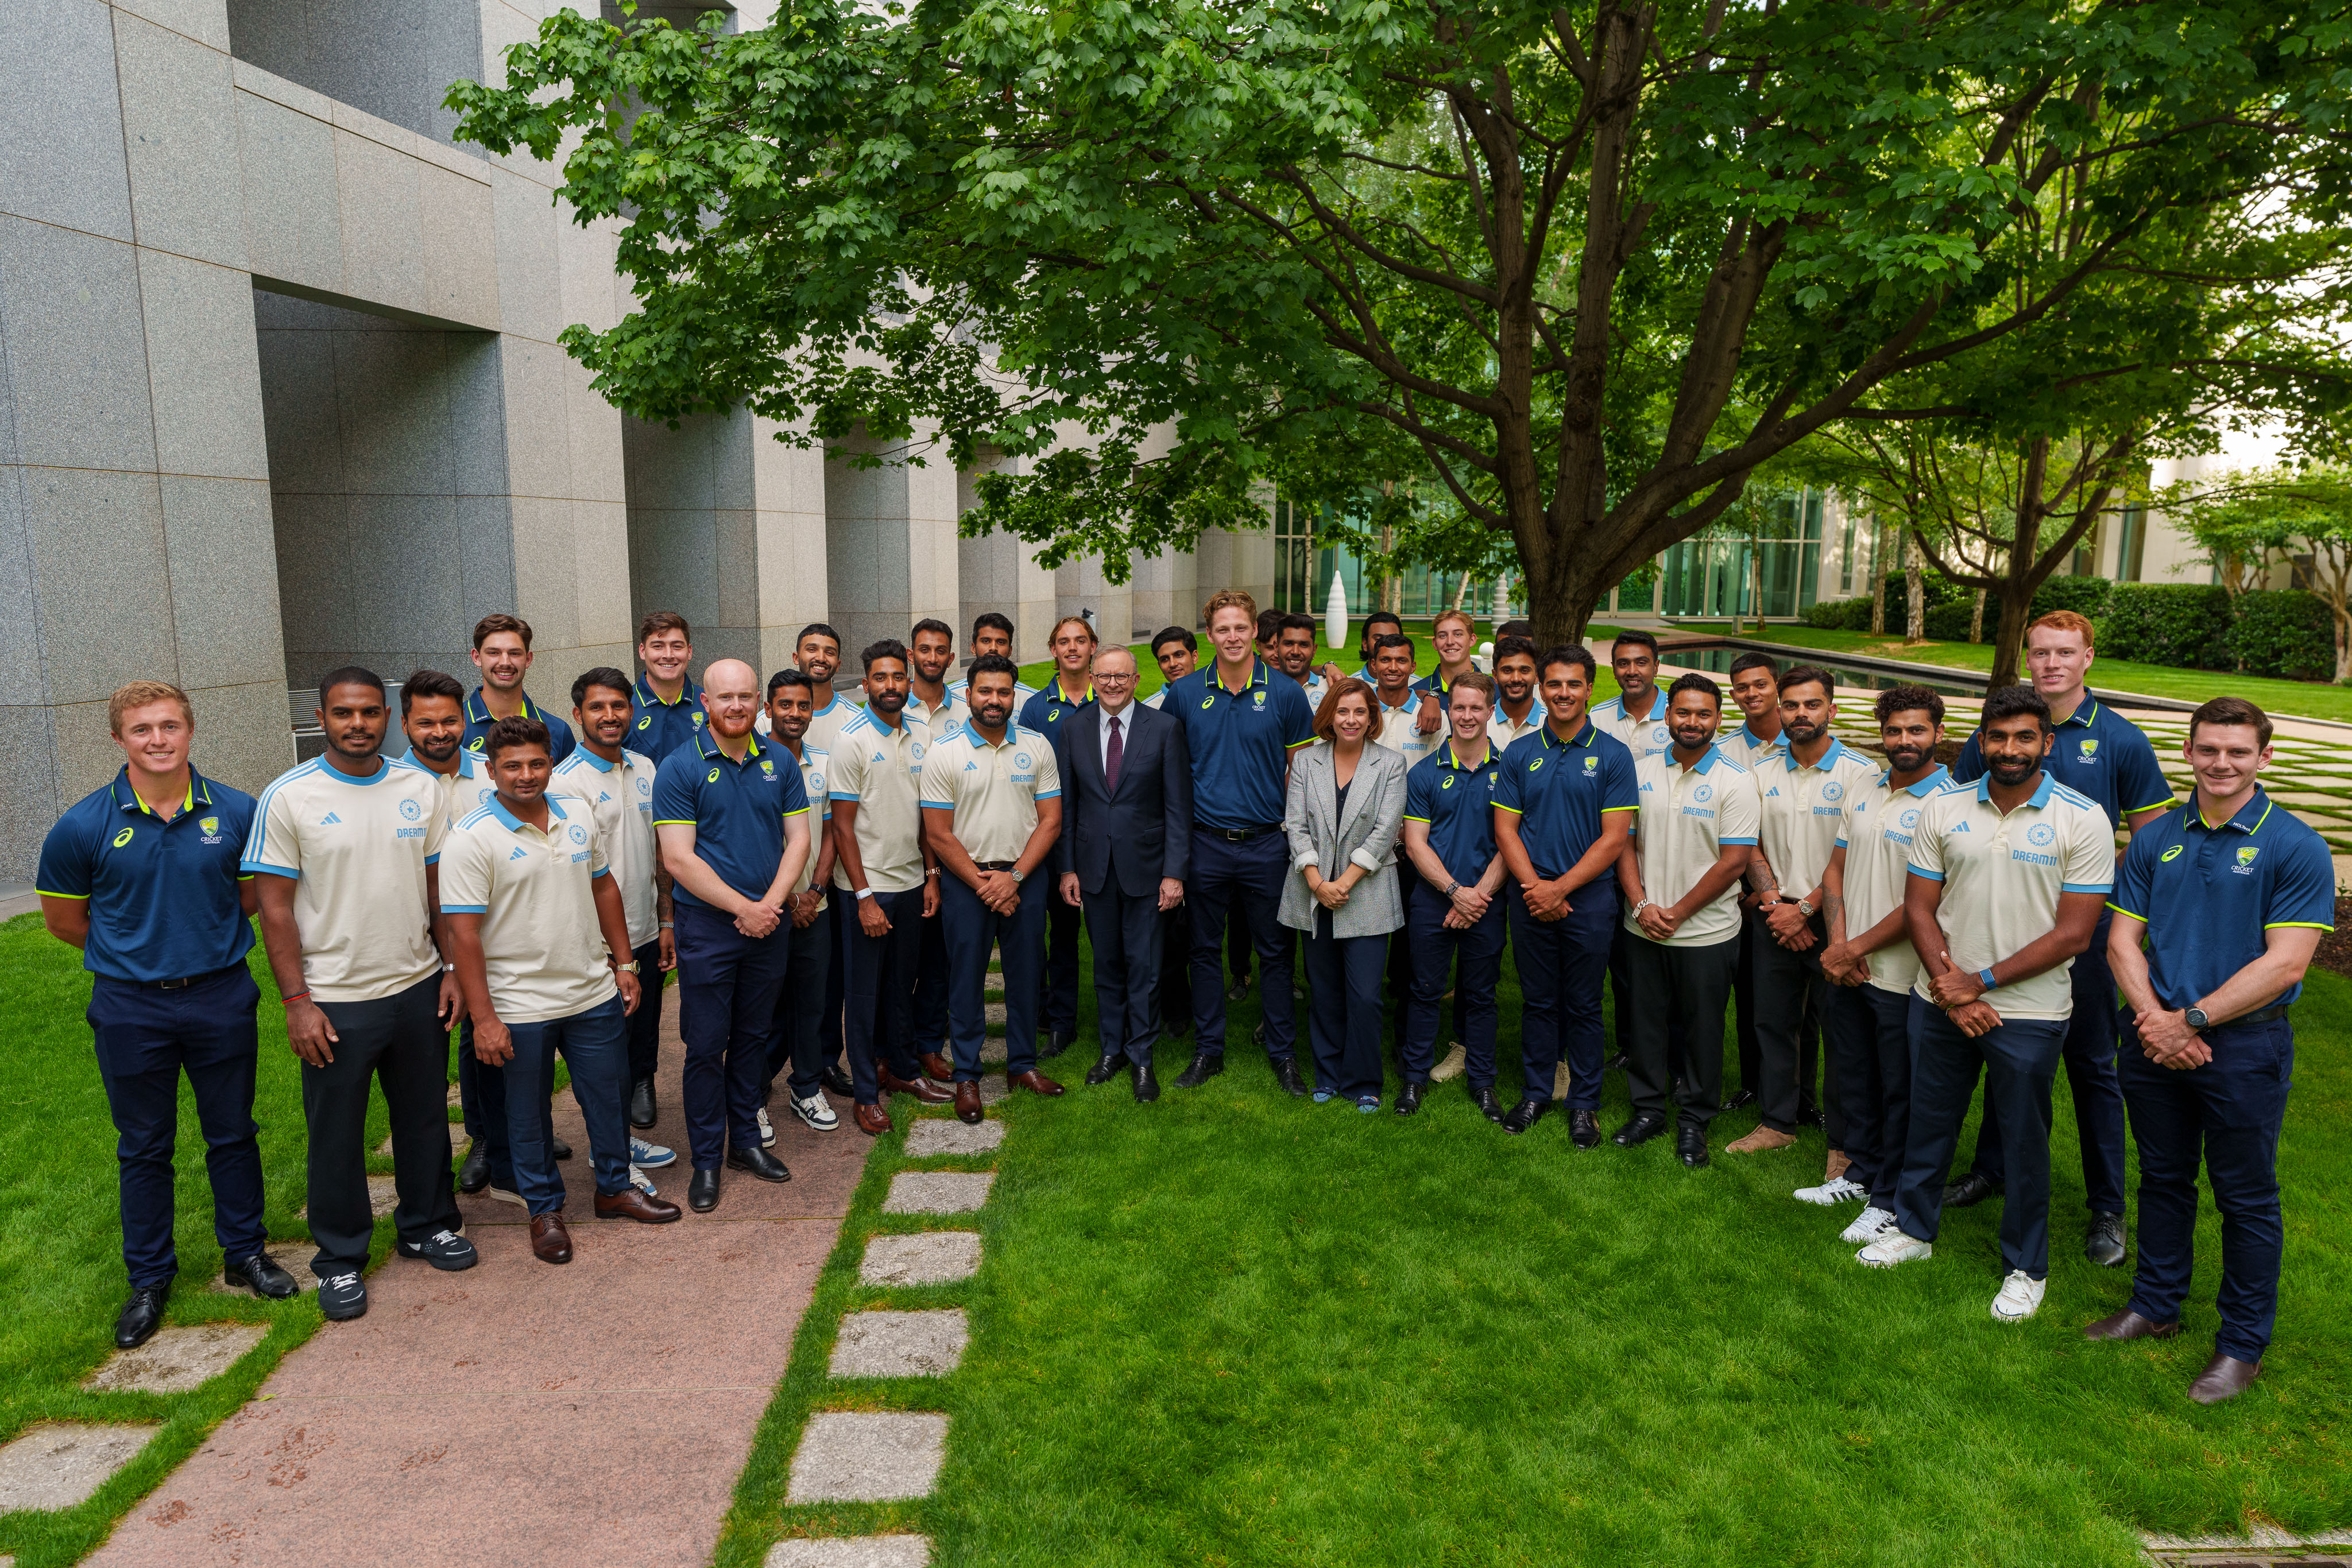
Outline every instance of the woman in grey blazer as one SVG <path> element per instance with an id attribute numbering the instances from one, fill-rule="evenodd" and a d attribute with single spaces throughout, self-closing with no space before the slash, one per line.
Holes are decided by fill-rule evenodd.
<path id="1" fill-rule="evenodd" d="M 1359 678 L 1339 680 L 1324 696 L 1314 725 L 1318 742 L 1299 753 L 1290 770 L 1284 826 L 1296 874 L 1286 883 L 1278 916 L 1283 925 L 1306 933 L 1306 967 L 1311 995 L 1308 1028 L 1319 1103 L 1341 1096 L 1369 1113 L 1381 1107 L 1382 991 L 1391 935 L 1404 924 L 1394 848 L 1403 815 L 1407 768 L 1402 754 L 1370 741 L 1376 702 L 1371 687 Z"/>

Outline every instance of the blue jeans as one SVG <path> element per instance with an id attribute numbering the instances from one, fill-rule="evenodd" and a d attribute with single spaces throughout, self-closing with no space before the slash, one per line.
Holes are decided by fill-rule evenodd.
<path id="1" fill-rule="evenodd" d="M 508 1157 L 516 1191 L 532 1216 L 562 1209 L 567 1193 L 549 1145 L 555 1058 L 560 1051 L 569 1070 L 572 1090 L 584 1115 L 598 1195 L 610 1197 L 626 1191 L 630 1185 L 625 1103 L 629 1088 L 628 1019 L 619 995 L 568 1018 L 509 1025 L 513 1055 L 501 1070 L 507 1090 Z M 658 993 L 642 998 L 639 1006 L 658 1005 Z"/>
<path id="2" fill-rule="evenodd" d="M 2139 1156 L 2138 1253 L 2131 1308 L 2158 1323 L 2177 1322 L 2191 1282 L 2198 1173 L 2202 1164 L 2222 1221 L 2222 1270 L 2216 1299 L 2221 1320 L 2216 1350 L 2242 1361 L 2259 1363 L 2273 1332 L 2283 1249 L 2283 1220 L 2275 1173 L 2277 1144 L 2292 1080 L 2294 1037 L 2285 1017 L 2256 1024 L 2225 1024 L 2203 1031 L 2213 1061 L 2190 1070 L 2168 1070 L 2146 1061 L 2131 1019 L 2123 1019 L 2119 1075 Z"/>
<path id="3" fill-rule="evenodd" d="M 1975 1040 L 1965 1036 L 1945 1012 L 1915 994 L 1909 999 L 1908 1025 L 1912 1050 L 1911 1112 L 1895 1210 L 1902 1231 L 1918 1239 L 1934 1240 L 1958 1135 L 1973 1097 L 1979 1067 L 1984 1071 L 1988 1103 L 1999 1104 L 2010 1176 L 2000 1234 L 2004 1270 L 2042 1281 L 2048 1274 L 2050 1090 L 2064 1043 L 2065 1019 L 2011 1019 Z"/>
<path id="4" fill-rule="evenodd" d="M 1549 1102 L 1557 1066 L 1564 1056 L 1571 1071 L 1570 1108 L 1598 1110 L 1604 1057 L 1601 994 L 1620 912 L 1615 885 L 1604 878 L 1577 890 L 1570 897 L 1571 912 L 1557 921 L 1538 921 L 1528 912 L 1522 894 L 1515 885 L 1507 892 L 1510 934 L 1522 985 L 1522 1093 L 1527 1099 Z"/>
<path id="5" fill-rule="evenodd" d="M 1505 906 L 1500 893 L 1481 919 L 1466 929 L 1449 929 L 1443 924 L 1453 904 L 1438 888 L 1423 886 L 1407 904 L 1405 935 L 1416 955 L 1401 1057 L 1406 1082 L 1427 1082 L 1433 1068 L 1440 1005 L 1447 979 L 1460 956 L 1456 1009 L 1466 1008 L 1466 1028 L 1463 1034 L 1468 1085 L 1475 1091 L 1494 1087 L 1498 1015 L 1495 994 L 1507 936 Z"/>
<path id="6" fill-rule="evenodd" d="M 1286 837 L 1277 829 L 1245 842 L 1234 842 L 1198 827 L 1193 831 L 1186 901 L 1192 930 L 1192 991 L 1197 1054 L 1221 1058 L 1226 1048 L 1225 951 L 1228 907 L 1235 913 L 1259 958 L 1260 998 L 1268 1059 L 1276 1061 L 1295 1056 L 1297 1037 L 1296 1001 L 1287 980 L 1294 969 L 1295 934 L 1276 917 L 1289 869 Z"/>
<path id="7" fill-rule="evenodd" d="M 986 1031 L 984 996 L 989 952 L 999 949 L 1006 1011 L 1007 1071 L 1014 1074 L 1035 1069 L 1037 1025 L 1045 952 L 1046 910 L 1052 878 L 1041 873 L 1026 878 L 1013 915 L 998 915 L 961 880 L 943 873 L 940 913 L 948 953 L 948 1002 L 955 1081 L 976 1082 L 982 1075 L 981 1056 Z"/>
<path id="8" fill-rule="evenodd" d="M 768 1047 L 787 969 L 790 936 L 781 928 L 758 940 L 742 936 L 730 917 L 707 906 L 680 901 L 674 904 L 681 994 L 680 1031 L 686 1052 L 682 1073 L 682 1092 L 693 1169 L 714 1170 L 720 1166 L 730 1142 L 739 1150 L 761 1147 L 757 1114 Z"/>
<path id="9" fill-rule="evenodd" d="M 1857 987 L 1832 985 L 1826 992 L 1822 1023 L 1830 1066 L 1845 1114 L 1843 1150 L 1851 1162 L 1847 1178 L 1869 1189 L 1868 1203 L 1893 1213 L 1910 1124 L 1912 1066 L 1909 1030 L 1911 996 L 1866 983 Z"/>
<path id="10" fill-rule="evenodd" d="M 2074 1106 L 2088 1207 L 2094 1214 L 2125 1212 L 2126 1105 L 2117 1077 L 2118 1000 L 2106 955 L 2111 916 L 2104 915 L 2095 928 L 2092 946 L 2074 959 L 2069 975 L 2074 1008 L 2066 1026 L 2063 1060 Z M 2007 1182 L 1998 1108 L 1988 1100 L 1981 1121 L 1971 1169 L 2000 1186 Z"/>

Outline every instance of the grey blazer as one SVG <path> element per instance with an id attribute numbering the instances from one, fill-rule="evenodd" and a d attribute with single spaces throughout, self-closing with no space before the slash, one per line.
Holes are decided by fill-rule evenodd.
<path id="1" fill-rule="evenodd" d="M 1404 810 L 1407 763 L 1401 752 L 1368 740 L 1351 779 L 1345 821 L 1339 820 L 1334 745 L 1320 741 L 1297 754 L 1289 777 L 1284 825 L 1295 873 L 1286 881 L 1278 917 L 1285 926 L 1312 932 L 1318 904 L 1307 886 L 1302 868 L 1315 864 L 1326 877 L 1337 876 L 1351 860 L 1368 872 L 1354 886 L 1347 903 L 1332 914 L 1332 932 L 1339 938 L 1381 936 L 1402 928 L 1403 922 L 1395 847 Z"/>

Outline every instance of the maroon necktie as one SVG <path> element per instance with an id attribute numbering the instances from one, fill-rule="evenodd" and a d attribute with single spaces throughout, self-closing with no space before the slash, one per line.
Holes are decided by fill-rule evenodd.
<path id="1" fill-rule="evenodd" d="M 1105 768 L 1108 789 L 1115 793 L 1118 779 L 1123 756 L 1122 732 L 1123 727 L 1118 718 L 1113 716 L 1110 720 L 1111 731 L 1108 746 Z"/>

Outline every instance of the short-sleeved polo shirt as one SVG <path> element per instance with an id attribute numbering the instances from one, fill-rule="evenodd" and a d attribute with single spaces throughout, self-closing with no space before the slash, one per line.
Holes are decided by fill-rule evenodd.
<path id="1" fill-rule="evenodd" d="M 1446 678 L 1442 665 L 1428 674 L 1415 679 L 1411 685 L 1411 689 L 1417 694 L 1434 695 L 1443 706 L 1449 700 L 1454 683 Z"/>
<path id="2" fill-rule="evenodd" d="M 843 727 L 863 716 L 866 711 L 864 706 L 836 694 L 823 707 L 814 711 L 809 726 L 803 737 L 804 746 L 813 747 L 831 754 L 836 749 L 837 737 Z M 764 712 L 761 722 L 766 722 Z"/>
<path id="3" fill-rule="evenodd" d="M 576 797 L 586 806 L 622 901 L 632 947 L 640 947 L 657 939 L 659 925 L 655 876 L 658 862 L 652 810 L 652 792 L 658 768 L 649 757 L 624 747 L 620 762 L 608 762 L 584 745 L 553 769 L 547 793 Z"/>
<path id="4" fill-rule="evenodd" d="M 1719 733 L 1717 745 L 1752 774 L 1761 778 L 1765 762 L 1783 759 L 1787 749 L 1785 738 L 1778 733 L 1769 740 L 1759 737 L 1744 722 L 1727 737 Z"/>
<path id="5" fill-rule="evenodd" d="M 118 980 L 144 983 L 204 976 L 241 962 L 255 943 L 251 924 L 240 906 L 241 857 L 257 810 L 253 798 L 191 770 L 186 794 L 179 811 L 167 822 L 140 799 L 124 767 L 110 783 L 83 798 L 61 816 L 45 838 L 35 884 L 43 896 L 88 901 L 89 936 L 83 951 L 85 970 Z"/>
<path id="6" fill-rule="evenodd" d="M 941 702 L 934 707 L 910 690 L 903 713 L 909 718 L 921 722 L 929 735 L 936 737 L 947 735 L 970 719 L 969 705 L 950 687 L 943 687 Z M 1016 698 L 1015 708 L 1017 714 L 1021 699 Z"/>
<path id="7" fill-rule="evenodd" d="M 518 716 L 538 720 L 547 728 L 550 737 L 551 762 L 562 762 L 576 747 L 577 741 L 567 721 L 535 704 L 522 694 Z M 465 749 L 481 753 L 488 732 L 497 721 L 488 711 L 478 686 L 467 698 L 463 713 L 467 722 L 463 743 Z"/>
<path id="8" fill-rule="evenodd" d="M 992 742 L 970 723 L 929 747 L 922 768 L 919 792 L 923 808 L 951 810 L 954 835 L 975 862 L 985 863 L 1017 861 L 1036 828 L 1039 800 L 1058 799 L 1061 793 L 1055 744 L 1047 736 L 1020 725 L 1007 725 L 1001 740 Z M 1064 744 L 1079 744 L 1092 737 L 1074 734 Z"/>
<path id="9" fill-rule="evenodd" d="M 1016 677 L 1013 689 L 1014 705 L 1012 716 L 1017 721 L 1029 700 L 1039 695 L 1039 689 L 1021 681 Z M 947 695 L 956 703 L 962 706 L 968 717 L 970 706 L 969 679 L 950 683 L 946 688 Z"/>
<path id="10" fill-rule="evenodd" d="M 2109 907 L 2147 924 L 2145 941 L 2154 992 L 2166 1009 L 2182 1009 L 2201 1000 L 2264 953 L 2268 929 L 2284 926 L 2333 930 L 2336 888 L 2332 853 L 2315 831 L 2278 809 L 2259 787 L 2244 806 L 2221 824 L 2206 824 L 2196 795 L 2132 839 L 2124 857 Z M 2275 1000 L 2291 1004 L 2303 990 L 2300 981 Z"/>
<path id="11" fill-rule="evenodd" d="M 1195 820 L 1212 829 L 1270 828 L 1283 821 L 1289 752 L 1313 743 L 1313 712 L 1297 682 L 1255 660 L 1249 682 L 1237 692 L 1220 685 L 1214 661 L 1171 683 L 1164 708 L 1184 723 L 1192 771 Z"/>
<path id="12" fill-rule="evenodd" d="M 1808 767 L 1789 751 L 1754 772 L 1759 793 L 1761 849 L 1785 896 L 1801 899 L 1820 885 L 1844 820 L 1846 801 L 1854 790 L 1867 787 L 1882 769 L 1840 740 L 1834 738 L 1817 762 Z"/>
<path id="13" fill-rule="evenodd" d="M 665 700 L 654 690 L 647 674 L 641 673 L 635 683 L 633 700 L 635 710 L 627 749 L 646 757 L 656 766 L 675 749 L 689 742 L 707 727 L 708 717 L 701 689 L 689 676 L 683 679 L 680 696 L 674 701 Z"/>
<path id="14" fill-rule="evenodd" d="M 301 936 L 303 981 L 318 1002 L 362 1002 L 393 997 L 439 972 L 441 959 L 430 938 L 426 868 L 438 860 L 448 824 L 441 779 L 419 763 L 381 758 L 373 775 L 353 779 L 319 757 L 289 770 L 262 791 L 245 851 L 242 870 L 296 880 L 294 915 Z"/>
<path id="15" fill-rule="evenodd" d="M 1758 841 L 1758 800 L 1752 775 L 1712 744 L 1689 768 L 1680 764 L 1671 749 L 1638 758 L 1635 763 L 1640 807 L 1633 825 L 1643 894 L 1654 903 L 1670 905 L 1684 897 L 1719 860 L 1724 845 L 1754 845 Z M 1740 882 L 1737 879 L 1704 907 L 1692 913 L 1662 946 L 1679 947 L 1712 946 L 1738 938 Z M 1654 941 L 1628 914 L 1625 922 L 1627 931 L 1641 939 Z"/>
<path id="16" fill-rule="evenodd" d="M 783 854 L 786 819 L 809 811 L 802 774 L 788 752 L 752 735 L 740 762 L 727 757 L 714 734 L 706 730 L 657 766 L 653 790 L 653 826 L 687 825 L 696 829 L 695 852 L 733 890 L 747 898 L 761 899 L 773 883 Z M 675 900 L 709 908 L 680 882 L 674 885 Z"/>
<path id="17" fill-rule="evenodd" d="M 596 913 L 592 882 L 609 873 L 603 841 L 582 800 L 549 792 L 544 798 L 549 818 L 545 831 L 514 816 L 499 799 L 468 814 L 451 829 L 441 862 L 442 912 L 483 915 L 480 933 L 491 1003 L 502 1023 L 532 1023 L 572 1017 L 608 1001 L 617 991 Z"/>
<path id="18" fill-rule="evenodd" d="M 1845 815 L 1836 843 L 1845 851 L 1842 887 L 1848 938 L 1857 937 L 1899 909 L 1905 902 L 1911 847 L 1926 800 L 1950 784 L 1949 771 L 1940 766 L 1909 787 L 1895 787 L 1885 771 L 1870 784 L 1848 792 Z M 1896 995 L 1910 991 L 1918 978 L 1920 964 L 1907 936 L 1867 956 L 1871 985 Z"/>
<path id="19" fill-rule="evenodd" d="M 1611 815 L 1638 810 L 1638 786 L 1633 757 L 1627 748 L 1588 720 L 1565 742 L 1548 726 L 1507 751 L 1496 788 L 1496 810 L 1518 816 L 1520 835 L 1537 875 L 1547 881 L 1564 875 L 1602 835 Z M 1630 818 L 1621 816 L 1616 831 L 1630 831 Z"/>
<path id="20" fill-rule="evenodd" d="M 921 722 L 905 718 L 893 727 L 869 713 L 862 713 L 841 727 L 831 753 L 829 789 L 833 802 L 852 801 L 857 806 L 854 830 L 866 886 L 878 893 L 898 893 L 920 886 L 926 875 L 921 850 L 920 776 L 931 737 Z M 834 881 L 837 889 L 854 891 L 845 864 L 836 860 Z"/>
<path id="21" fill-rule="evenodd" d="M 1632 751 L 1636 760 L 1671 749 L 1675 740 L 1667 719 L 1667 695 L 1663 689 L 1654 686 L 1647 716 L 1640 718 L 1628 712 L 1622 695 L 1594 706 L 1590 712 L 1592 722 Z"/>
<path id="22" fill-rule="evenodd" d="M 1937 916 L 1953 965 L 1967 972 L 1977 973 L 2014 954 L 2051 930 L 2062 893 L 2109 893 L 2116 862 L 2111 821 L 2098 805 L 2044 773 L 2029 800 L 2004 816 L 1990 797 L 1990 779 L 1953 784 L 1924 800 L 1911 849 L 1909 873 L 1944 883 Z M 2040 975 L 1997 988 L 1986 998 L 2003 1018 L 2067 1019 L 2073 1009 L 2071 957 Z M 1924 968 L 1914 991 L 1926 998 Z"/>
<path id="23" fill-rule="evenodd" d="M 2173 805 L 2175 797 L 2144 730 L 2085 694 L 2073 715 L 2056 726 L 2054 741 L 2042 766 L 2044 773 L 2098 805 L 2119 829 L 2136 813 Z M 1955 781 L 1974 782 L 1985 775 L 1979 729 L 1969 736 L 1949 769 Z"/>
<path id="24" fill-rule="evenodd" d="M 813 822 L 811 851 L 791 891 L 796 895 L 814 887 L 821 844 L 815 836 L 828 830 L 832 815 L 829 779 L 831 770 L 829 752 L 807 744 L 803 738 L 798 757 L 806 797 L 810 804 Z M 819 889 L 818 909 L 827 908 L 824 889 Z M 790 747 L 779 742 L 780 748 L 789 751 Z"/>
<path id="25" fill-rule="evenodd" d="M 417 755 L 412 747 L 403 759 L 432 774 L 440 787 L 444 816 L 451 823 L 488 803 L 497 791 L 487 760 L 481 753 L 460 748 L 456 757 L 457 767 L 449 773 L 440 773 Z"/>
<path id="26" fill-rule="evenodd" d="M 1318 712 L 1329 684 L 1318 668 L 1310 673 L 1308 678 L 1297 683 L 1308 706 L 1310 715 Z"/>
<path id="27" fill-rule="evenodd" d="M 1375 742 L 1402 754 L 1409 769 L 1434 754 L 1449 737 L 1450 728 L 1442 719 L 1435 730 L 1425 734 L 1419 729 L 1420 706 L 1417 697 L 1410 697 L 1402 706 L 1389 707 L 1375 690 Z"/>
<path id="28" fill-rule="evenodd" d="M 1488 725 L 1489 743 L 1499 750 L 1505 750 L 1543 727 L 1548 720 L 1548 711 L 1539 695 L 1531 697 L 1528 712 L 1522 720 L 1513 721 L 1505 711 L 1498 694 Z"/>
<path id="29" fill-rule="evenodd" d="M 1472 884 L 1486 873 L 1496 852 L 1492 810 L 1502 768 L 1502 754 L 1490 744 L 1475 768 L 1455 753 L 1457 742 L 1448 736 L 1441 747 L 1408 770 L 1404 820 L 1427 824 L 1430 847 L 1454 881 Z"/>
<path id="30" fill-rule="evenodd" d="M 1062 728 L 1078 713 L 1093 707 L 1097 699 L 1090 676 L 1082 694 L 1074 699 L 1063 694 L 1058 677 L 1049 680 L 1044 689 L 1020 701 L 1015 713 L 1016 725 L 1047 737 L 1050 745 L 1063 745 Z M 931 733 L 944 737 L 954 732 L 941 728 Z"/>

